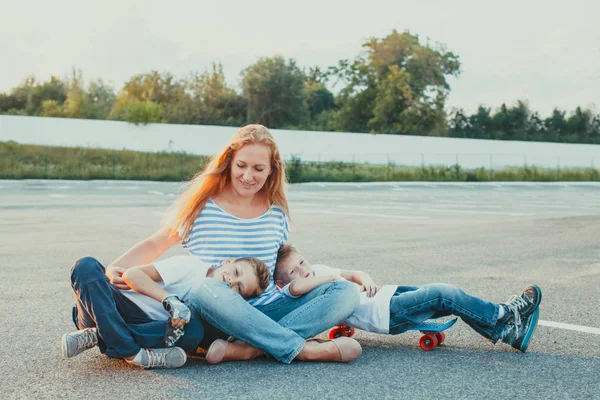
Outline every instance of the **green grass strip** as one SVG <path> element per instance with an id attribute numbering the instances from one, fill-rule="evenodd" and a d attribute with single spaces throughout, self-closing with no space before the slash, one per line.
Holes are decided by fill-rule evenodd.
<path id="1" fill-rule="evenodd" d="M 0 179 L 60 179 L 83 180 L 97 179 L 179 181 L 187 180 L 203 169 L 209 157 L 177 152 L 141 152 L 125 150 L 111 150 L 91 148 L 26 145 L 16 143 L 12 142 L 0 142 Z M 600 168 L 539 168 L 534 166 L 512 167 L 491 170 L 486 168 L 464 169 L 460 165 L 448 166 L 428 166 L 420 167 L 391 164 L 383 165 L 359 164 L 336 162 L 303 162 L 296 158 L 286 163 L 287 173 L 292 183 L 309 182 L 367 182 L 390 181 L 543 181 L 600 181 Z"/>

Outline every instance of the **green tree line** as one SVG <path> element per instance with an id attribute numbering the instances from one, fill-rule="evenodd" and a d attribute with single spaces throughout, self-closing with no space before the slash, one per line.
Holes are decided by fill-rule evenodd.
<path id="1" fill-rule="evenodd" d="M 312 67 L 302 68 L 292 59 L 287 60 L 280 56 L 264 57 L 240 72 L 241 82 L 238 88 L 227 84 L 221 64 L 213 63 L 209 69 L 180 78 L 166 72 L 153 71 L 132 76 L 118 92 L 100 78 L 85 85 L 81 71 L 73 70 L 71 77 L 62 79 L 54 76 L 44 83 L 30 76 L 8 93 L 0 93 L 0 114 L 120 120 L 137 124 L 164 123 L 239 126 L 248 123 L 261 123 L 271 128 L 437 136 L 510 140 L 546 141 L 577 143 L 600 143 L 600 116 L 580 107 L 571 112 L 556 108 L 550 117 L 544 118 L 529 109 L 526 101 L 518 101 L 512 106 L 502 105 L 495 110 L 482 105 L 472 116 L 461 109 L 446 110 L 446 101 L 450 92 L 448 78 L 460 76 L 460 58 L 441 44 L 421 43 L 418 35 L 394 30 L 384 38 L 374 38 L 363 43 L 363 51 L 353 59 L 344 59 L 327 68 Z"/>

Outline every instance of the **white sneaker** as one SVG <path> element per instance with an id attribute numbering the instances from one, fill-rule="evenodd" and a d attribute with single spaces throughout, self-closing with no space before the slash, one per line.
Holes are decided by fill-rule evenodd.
<path id="1" fill-rule="evenodd" d="M 142 348 L 138 354 L 131 360 L 125 360 L 129 363 L 146 369 L 157 368 L 178 368 L 184 365 L 187 360 L 186 354 L 184 350 L 178 347 L 172 347 L 170 348 L 144 349 Z"/>
<path id="2" fill-rule="evenodd" d="M 64 358 L 71 358 L 85 351 L 94 347 L 98 344 L 98 336 L 96 328 L 86 328 L 62 336 L 61 346 L 62 348 L 62 354 Z"/>

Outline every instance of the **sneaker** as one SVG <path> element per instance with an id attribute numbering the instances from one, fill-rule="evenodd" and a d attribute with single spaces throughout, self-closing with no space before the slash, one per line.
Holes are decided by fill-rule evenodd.
<path id="1" fill-rule="evenodd" d="M 86 328 L 62 336 L 62 354 L 64 358 L 71 358 L 85 351 L 94 347 L 98 344 L 98 336 L 96 328 Z"/>
<path id="2" fill-rule="evenodd" d="M 526 352 L 530 341 L 538 322 L 539 312 L 539 308 L 535 308 L 533 312 L 529 315 L 518 325 L 511 323 L 506 324 L 501 340 L 516 349 L 522 352 Z"/>
<path id="3" fill-rule="evenodd" d="M 129 363 L 146 369 L 157 368 L 178 368 L 184 365 L 187 359 L 185 351 L 178 347 L 173 347 L 169 348 L 143 349 L 131 360 L 125 360 Z"/>
<path id="4" fill-rule="evenodd" d="M 500 320 L 501 323 L 509 323 L 513 322 L 516 327 L 521 326 L 521 321 L 531 314 L 534 310 L 538 308 L 542 298 L 542 290 L 536 285 L 531 285 L 524 290 L 521 296 L 514 295 L 503 305 L 505 309 L 506 313 Z"/>

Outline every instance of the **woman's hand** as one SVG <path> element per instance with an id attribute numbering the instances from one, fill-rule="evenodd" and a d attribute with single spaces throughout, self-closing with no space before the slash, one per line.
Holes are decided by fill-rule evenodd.
<path id="1" fill-rule="evenodd" d="M 127 269 L 116 266 L 108 266 L 105 273 L 109 280 L 111 284 L 112 284 L 119 289 L 125 290 L 129 290 L 131 288 L 123 281 L 122 275 Z"/>

